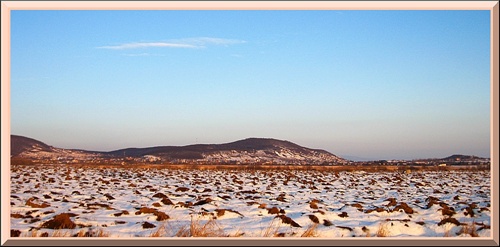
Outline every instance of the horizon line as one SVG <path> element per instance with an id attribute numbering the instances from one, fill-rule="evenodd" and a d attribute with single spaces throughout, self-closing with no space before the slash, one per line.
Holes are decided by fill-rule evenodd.
<path id="1" fill-rule="evenodd" d="M 221 145 L 252 139 L 274 140 L 278 141 L 287 142 L 297 145 L 304 148 L 316 150 L 320 150 L 325 151 L 331 154 L 339 157 L 348 161 L 359 162 L 387 161 L 398 161 L 396 160 L 409 161 L 417 160 L 444 159 L 456 155 L 477 157 L 483 159 L 491 159 L 491 155 L 487 157 L 472 154 L 454 153 L 444 157 L 432 157 L 410 158 L 370 158 L 362 157 L 355 155 L 344 154 L 342 155 L 331 152 L 321 148 L 311 148 L 303 146 L 291 141 L 273 138 L 271 137 L 249 137 L 228 142 L 220 143 L 201 143 L 182 145 L 158 145 L 139 147 L 126 147 L 105 151 L 90 150 L 81 148 L 65 148 L 53 146 L 37 139 L 21 135 L 11 133 L 9 138 L 16 136 L 31 139 L 52 147 L 61 149 L 82 151 L 91 152 L 106 153 L 115 152 L 120 150 L 131 149 L 141 149 L 161 147 L 185 147 L 197 145 Z"/>

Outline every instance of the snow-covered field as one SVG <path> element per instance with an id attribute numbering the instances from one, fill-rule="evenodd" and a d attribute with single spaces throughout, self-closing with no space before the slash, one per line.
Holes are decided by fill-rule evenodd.
<path id="1" fill-rule="evenodd" d="M 374 172 L 358 171 L 271 169 L 267 170 L 239 169 L 185 169 L 162 167 L 105 167 L 70 165 L 45 165 L 41 166 L 11 166 L 11 235 L 23 237 L 52 237 L 91 236 L 114 237 L 185 237 L 189 236 L 226 237 L 314 237 L 325 238 L 378 237 L 490 237 L 490 198 L 490 171 L 459 170 L 451 171 L 384 171 Z"/>

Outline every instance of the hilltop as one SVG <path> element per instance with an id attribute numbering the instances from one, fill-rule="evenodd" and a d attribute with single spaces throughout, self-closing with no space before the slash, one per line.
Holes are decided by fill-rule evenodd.
<path id="1" fill-rule="evenodd" d="M 182 146 L 163 146 L 139 148 L 128 148 L 107 152 L 57 148 L 49 145 L 37 140 L 21 136 L 11 135 L 11 157 L 40 160 L 89 161 L 103 159 L 126 160 L 132 159 L 145 162 L 198 163 L 222 164 L 257 163 L 288 164 L 343 164 L 348 161 L 325 150 L 307 148 L 285 140 L 280 140 L 269 138 L 249 138 L 228 143 L 218 144 L 201 144 Z"/>
<path id="2" fill-rule="evenodd" d="M 454 154 L 448 157 L 410 160 L 397 160 L 353 161 L 336 155 L 324 150 L 304 147 L 289 141 L 270 138 L 249 138 L 228 143 L 218 144 L 198 144 L 182 146 L 161 146 L 138 148 L 125 148 L 107 152 L 60 148 L 52 146 L 38 140 L 22 136 L 11 135 L 11 158 L 31 163 L 101 163 L 126 164 L 143 163 L 166 164 L 251 164 L 306 165 L 400 165 L 441 165 L 445 164 L 452 165 L 489 164 L 490 159 L 470 155 Z"/>

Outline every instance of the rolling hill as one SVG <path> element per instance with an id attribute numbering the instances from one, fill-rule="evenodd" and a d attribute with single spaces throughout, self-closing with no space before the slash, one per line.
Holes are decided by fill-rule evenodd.
<path id="1" fill-rule="evenodd" d="M 116 159 L 129 157 L 159 160 L 169 162 L 183 162 L 195 160 L 198 162 L 215 163 L 268 163 L 291 164 L 304 164 L 345 163 L 346 160 L 324 150 L 307 148 L 288 141 L 265 138 L 249 138 L 229 143 L 219 144 L 201 144 L 182 146 L 163 146 L 139 148 L 126 148 L 108 152 L 104 152 L 69 149 L 57 148 L 46 144 L 40 141 L 22 136 L 11 135 L 11 156 L 16 157 L 36 159 L 72 159 L 89 160 L 97 158 L 106 159 Z"/>

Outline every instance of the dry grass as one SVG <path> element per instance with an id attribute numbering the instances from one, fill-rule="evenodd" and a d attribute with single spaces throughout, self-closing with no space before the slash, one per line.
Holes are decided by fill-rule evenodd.
<path id="1" fill-rule="evenodd" d="M 71 235 L 69 231 L 67 230 L 63 231 L 59 230 L 55 230 L 52 234 L 51 237 L 70 237 Z"/>
<path id="2" fill-rule="evenodd" d="M 476 222 L 471 222 L 473 223 L 467 224 L 462 225 L 461 229 L 459 230 L 458 235 L 465 234 L 467 234 L 471 236 L 472 237 L 477 237 L 479 236 L 476 230 L 475 223 Z"/>
<path id="3" fill-rule="evenodd" d="M 77 237 L 109 237 L 110 235 L 109 233 L 104 231 L 103 229 L 99 229 L 95 230 L 95 231 L 91 229 L 86 231 L 87 230 L 82 229 L 76 234 L 72 236 Z"/>
<path id="4" fill-rule="evenodd" d="M 98 229 L 95 233 L 94 231 L 94 235 L 91 237 L 108 237 L 111 235 L 107 232 L 106 232 L 102 229 Z"/>
<path id="5" fill-rule="evenodd" d="M 79 231 L 78 232 L 75 236 L 76 237 L 81 238 L 86 237 L 85 234 L 86 236 L 88 232 L 83 229 Z"/>
<path id="6" fill-rule="evenodd" d="M 363 225 L 362 230 L 365 234 L 364 237 L 371 237 L 370 231 L 365 225 L 364 227 Z"/>
<path id="7" fill-rule="evenodd" d="M 268 227 L 264 228 L 266 229 L 261 234 L 262 237 L 274 237 L 278 235 L 279 233 L 280 228 L 281 224 L 280 221 L 282 221 L 278 218 L 273 218 Z"/>
<path id="8" fill-rule="evenodd" d="M 32 230 L 22 234 L 21 235 L 20 237 L 41 237 L 41 233 L 36 229 L 34 229 Z"/>
<path id="9" fill-rule="evenodd" d="M 227 234 L 225 234 L 221 226 L 217 223 L 215 219 L 211 218 L 207 222 L 203 223 L 198 219 L 194 220 L 192 218 L 189 226 L 182 226 L 175 235 L 177 237 L 227 237 Z"/>
<path id="10" fill-rule="evenodd" d="M 78 233 L 72 234 L 72 230 L 54 230 L 50 235 L 49 233 L 45 231 L 41 231 L 37 229 L 32 230 L 22 234 L 20 237 L 110 237 L 110 234 L 102 229 L 92 230 L 88 230 L 82 229 L 77 232 Z"/>
<path id="11" fill-rule="evenodd" d="M 240 230 L 242 229 L 237 229 L 236 232 L 232 233 L 234 234 L 230 234 L 226 237 L 242 237 L 244 234 L 245 233 Z"/>
<path id="12" fill-rule="evenodd" d="M 175 235 L 177 237 L 190 237 L 190 231 L 188 226 L 182 226 L 177 232 Z"/>
<path id="13" fill-rule="evenodd" d="M 159 226 L 156 231 L 152 232 L 149 236 L 150 237 L 166 237 L 168 232 L 167 229 L 167 228 L 166 224 L 163 224 Z"/>
<path id="14" fill-rule="evenodd" d="M 20 235 L 20 237 L 71 237 L 71 232 L 68 230 L 63 230 L 65 231 L 60 230 L 56 230 L 51 233 L 50 236 L 48 232 L 40 232 L 39 230 L 35 229 L 32 230 L 27 232 Z"/>
<path id="15" fill-rule="evenodd" d="M 290 165 L 268 164 L 242 164 L 238 165 L 226 164 L 173 164 L 171 163 L 155 164 L 135 162 L 127 165 L 123 165 L 107 161 L 106 163 L 98 164 L 87 163 L 71 164 L 71 166 L 75 168 L 94 169 L 99 169 L 103 170 L 112 168 L 117 169 L 127 169 L 138 170 L 151 169 L 158 170 L 162 169 L 179 170 L 233 170 L 258 171 L 305 170 L 328 171 L 357 171 L 361 170 L 369 172 L 405 171 L 409 169 L 413 171 L 432 170 L 436 170 L 438 167 L 430 166 L 406 166 L 384 165 L 371 164 L 371 165 L 326 165 Z M 450 167 L 440 168 L 449 170 L 454 169 L 469 170 L 473 170 L 477 169 L 477 166 L 462 167 Z M 29 165 L 15 165 L 16 167 L 37 165 L 40 163 L 34 162 Z M 58 168 L 64 164 L 57 164 Z M 43 165 L 50 167 L 47 163 Z M 22 163 L 25 161 L 21 161 L 18 163 Z"/>
<path id="16" fill-rule="evenodd" d="M 378 230 L 377 228 L 376 236 L 379 237 L 385 237 L 389 236 L 389 232 L 388 225 L 386 222 L 384 222 L 380 224 Z"/>
<path id="17" fill-rule="evenodd" d="M 311 224 L 305 231 L 301 236 L 302 237 L 318 237 L 319 235 L 317 231 L 316 230 L 316 229 L 318 225 L 317 223 L 313 223 L 315 224 Z"/>
<path id="18" fill-rule="evenodd" d="M 451 228 L 447 228 L 444 233 L 443 236 L 444 237 L 452 237 L 451 230 Z"/>

